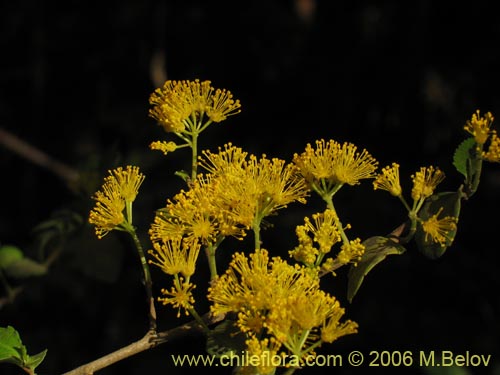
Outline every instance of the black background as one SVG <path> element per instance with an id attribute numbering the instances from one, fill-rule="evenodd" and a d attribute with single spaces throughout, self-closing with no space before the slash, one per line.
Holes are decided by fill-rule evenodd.
<path id="1" fill-rule="evenodd" d="M 214 87 L 227 88 L 242 102 L 242 113 L 207 129 L 199 147 L 213 149 L 230 141 L 250 152 L 290 160 L 294 152 L 301 152 L 307 143 L 321 138 L 352 142 L 374 155 L 383 166 L 395 161 L 401 164 L 401 177 L 408 193 L 411 174 L 420 166 L 436 164 L 448 174 L 440 189 L 457 189 L 461 178 L 452 165 L 452 154 L 465 135 L 462 125 L 478 109 L 500 115 L 499 93 L 500 81 L 500 24 L 492 2 L 372 1 L 155 1 L 57 2 L 26 0 L 0 5 L 0 126 L 86 176 L 87 189 L 76 193 L 55 174 L 1 146 L 0 244 L 14 244 L 38 260 L 40 241 L 33 227 L 68 210 L 82 216 L 84 224 L 66 237 L 62 253 L 46 276 L 13 282 L 25 288 L 13 303 L 0 307 L 0 326 L 15 326 L 31 354 L 48 348 L 47 358 L 38 369 L 40 374 L 61 374 L 139 339 L 148 329 L 139 263 L 128 238 L 114 232 L 99 242 L 86 222 L 92 203 L 90 197 L 109 168 L 129 164 L 139 165 L 147 176 L 134 207 L 136 224 L 147 248 L 147 229 L 156 209 L 184 185 L 172 172 L 186 167 L 189 154 L 184 149 L 166 157 L 147 148 L 151 140 L 170 139 L 148 115 L 148 96 L 161 82 L 155 81 L 152 64 L 169 79 L 209 79 Z M 478 194 L 464 204 L 458 233 L 453 247 L 439 260 L 428 260 L 410 245 L 405 255 L 389 257 L 370 273 L 352 304 L 346 302 L 346 272 L 324 280 L 325 288 L 338 297 L 346 308 L 346 317 L 359 322 L 359 332 L 320 349 L 319 354 L 339 353 L 346 357 L 350 350 L 360 350 L 368 357 L 370 350 L 429 351 L 449 350 L 494 356 L 488 368 L 465 370 L 467 374 L 500 374 L 500 358 L 498 222 L 500 175 L 498 164 L 486 164 Z M 339 214 L 353 225 L 352 233 L 363 238 L 389 232 L 404 220 L 404 208 L 386 192 L 373 192 L 370 181 L 354 188 L 344 188 L 336 197 Z M 179 373 L 208 369 L 174 368 L 169 354 L 203 353 L 203 337 L 194 335 L 140 354 L 100 371 L 99 375 Z M 276 227 L 263 233 L 264 247 L 283 257 L 295 244 L 294 226 L 303 222 L 303 216 L 324 208 L 314 196 L 306 208 L 294 205 L 270 220 Z M 188 320 L 168 307 L 158 306 L 160 329 L 168 329 Z M 363 367 L 357 370 L 344 363 L 342 367 L 305 369 L 303 373 L 373 373 L 378 369 Z M 415 367 L 383 369 L 385 373 L 431 374 L 430 370 Z M 222 262 L 245 244 L 228 241 L 221 253 Z M 153 270 L 156 292 L 171 282 L 166 276 Z M 201 276 L 197 290 L 202 306 L 206 283 Z M 4 364 L 0 373 L 16 374 L 16 368 Z"/>

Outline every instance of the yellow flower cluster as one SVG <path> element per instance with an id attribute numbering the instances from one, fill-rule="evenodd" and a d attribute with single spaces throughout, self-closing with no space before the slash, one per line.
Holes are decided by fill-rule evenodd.
<path id="1" fill-rule="evenodd" d="M 431 166 L 429 167 L 421 167 L 420 170 L 411 176 L 413 182 L 412 195 L 413 200 L 416 201 L 422 200 L 432 195 L 437 185 L 443 181 L 446 175 L 438 168 Z"/>
<path id="2" fill-rule="evenodd" d="M 277 256 L 270 259 L 267 251 L 261 248 L 248 256 L 241 253 L 235 253 L 227 271 L 215 281 L 209 289 L 208 299 L 213 303 L 211 310 L 213 314 L 237 313 L 238 318 L 237 325 L 247 336 L 247 346 L 254 351 L 263 346 L 267 348 L 269 343 L 273 344 L 272 350 L 277 353 L 280 348 L 301 358 L 310 353 L 312 349 L 324 342 L 331 342 L 344 335 L 357 333 L 357 324 L 351 321 L 339 322 L 345 311 L 335 298 L 320 289 L 318 273 L 299 265 L 292 266 Z"/>
<path id="3" fill-rule="evenodd" d="M 258 160 L 254 155 L 249 156 L 239 148 L 228 144 L 216 154 L 206 151 L 204 153 L 205 159 L 200 160 L 201 165 L 205 167 L 209 173 L 205 175 L 199 174 L 197 180 L 193 181 L 189 190 L 180 192 L 171 200 L 167 200 L 167 206 L 157 213 L 149 233 L 153 242 L 166 241 L 173 238 L 185 237 L 191 242 L 198 238 L 203 245 L 213 244 L 223 237 L 231 236 L 242 238 L 255 220 L 267 216 L 294 201 L 304 202 L 308 189 L 304 181 L 297 175 L 295 167 L 291 164 L 286 165 L 284 161 L 279 159 L 268 159 L 264 156 Z"/>
<path id="4" fill-rule="evenodd" d="M 293 258 L 309 267 L 314 267 L 319 266 L 325 255 L 329 253 L 334 245 L 342 241 L 341 232 L 337 226 L 338 219 L 335 212 L 330 208 L 321 213 L 312 214 L 313 223 L 307 216 L 304 220 L 305 224 L 296 227 L 296 232 L 299 244 L 292 250 L 289 253 Z M 364 245 L 362 245 L 360 239 L 355 240 L 342 245 L 339 253 L 335 259 L 328 259 L 328 268 L 337 268 L 342 265 L 350 263 L 355 263 L 360 259 L 364 252 Z"/>
<path id="5" fill-rule="evenodd" d="M 316 141 L 316 148 L 312 148 L 311 144 L 307 144 L 305 151 L 301 154 L 294 154 L 293 160 L 306 180 L 314 187 L 324 193 L 327 194 L 338 186 L 343 184 L 356 185 L 362 179 L 374 177 L 378 162 L 365 150 L 358 152 L 357 146 L 351 143 L 346 142 L 341 144 L 333 140 L 326 141 L 322 139 Z"/>
<path id="6" fill-rule="evenodd" d="M 491 133 L 490 128 L 492 123 L 494 119 L 493 115 L 489 112 L 486 113 L 484 117 L 480 115 L 480 111 L 478 109 L 472 116 L 471 120 L 467 121 L 464 129 L 468 132 L 474 137 L 477 144 L 481 145 L 485 144 L 488 138 Z"/>
<path id="7" fill-rule="evenodd" d="M 229 116 L 240 112 L 240 101 L 234 99 L 230 91 L 223 89 L 216 89 L 212 87 L 210 81 L 201 81 L 197 79 L 193 81 L 185 80 L 178 81 L 172 80 L 166 81 L 163 87 L 155 90 L 150 97 L 149 101 L 152 106 L 149 112 L 150 116 L 158 121 L 164 128 L 166 132 L 181 133 L 200 132 L 207 125 L 203 119 L 206 114 L 209 122 L 221 122 Z"/>
<path id="8" fill-rule="evenodd" d="M 109 171 L 109 176 L 106 177 L 102 186 L 102 190 L 96 192 L 92 198 L 97 201 L 89 216 L 89 223 L 95 225 L 96 237 L 101 238 L 114 229 L 123 230 L 125 224 L 132 225 L 132 219 L 131 204 L 136 198 L 139 188 L 145 177 L 140 171 L 138 167 L 131 166 L 127 166 L 125 170 L 121 167 Z M 127 207 L 126 214 L 126 218 L 123 212 Z"/>
<path id="9" fill-rule="evenodd" d="M 171 152 L 175 151 L 178 147 L 176 143 L 171 141 L 167 142 L 168 141 L 155 141 L 150 144 L 150 149 L 153 150 L 157 150 L 161 151 L 165 155 L 166 155 L 170 152 Z"/>

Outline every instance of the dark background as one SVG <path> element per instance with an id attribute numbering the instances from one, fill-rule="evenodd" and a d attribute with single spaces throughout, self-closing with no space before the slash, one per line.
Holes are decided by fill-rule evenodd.
<path id="1" fill-rule="evenodd" d="M 115 232 L 98 242 L 86 220 L 93 203 L 90 198 L 109 168 L 134 163 L 147 175 L 134 208 L 134 217 L 147 249 L 147 230 L 155 210 L 184 185 L 172 172 L 187 167 L 188 152 L 182 149 L 167 157 L 147 149 L 151 140 L 170 139 L 148 115 L 148 95 L 166 79 L 209 79 L 214 87 L 229 89 L 242 102 L 242 113 L 210 128 L 202 135 L 200 148 L 214 148 L 230 141 L 250 152 L 291 160 L 294 152 L 301 152 L 307 143 L 321 138 L 352 142 L 374 155 L 383 167 L 395 160 L 401 164 L 401 177 L 409 197 L 410 175 L 421 166 L 435 164 L 448 174 L 440 189 L 456 190 L 461 180 L 451 163 L 455 147 L 466 137 L 462 127 L 477 109 L 499 115 L 500 22 L 492 2 L 372 1 L 317 1 L 313 0 L 226 2 L 212 1 L 155 1 L 57 2 L 26 0 L 0 5 L 0 127 L 80 172 L 85 185 L 77 191 L 49 170 L 0 145 L 1 186 L 0 215 L 0 244 L 16 244 L 31 258 L 41 260 L 54 251 L 62 251 L 45 276 L 10 281 L 23 289 L 13 303 L 0 305 L 0 326 L 14 325 L 32 355 L 48 347 L 47 357 L 39 368 L 39 374 L 61 374 L 139 339 L 148 329 L 139 263 L 129 239 Z M 454 246 L 439 260 L 428 260 L 410 245 L 405 255 L 389 257 L 369 274 L 352 304 L 346 302 L 346 276 L 342 269 L 337 278 L 325 278 L 325 287 L 340 299 L 349 318 L 360 323 L 359 332 L 320 349 L 319 354 L 339 353 L 346 357 L 350 350 L 360 350 L 368 357 L 370 350 L 452 351 L 494 356 L 489 368 L 467 369 L 453 374 L 500 374 L 500 312 L 497 240 L 500 178 L 499 164 L 486 164 L 478 194 L 464 204 Z M 370 181 L 354 188 L 344 188 L 337 196 L 337 208 L 344 221 L 353 224 L 352 234 L 363 238 L 389 232 L 404 220 L 404 208 L 386 192 L 373 192 Z M 183 373 L 207 369 L 174 368 L 169 354 L 203 353 L 203 337 L 193 336 L 144 352 L 99 372 L 104 375 L 118 374 Z M 295 205 L 270 220 L 276 227 L 263 233 L 265 248 L 282 256 L 295 245 L 294 226 L 301 223 L 304 215 L 323 209 L 322 203 L 312 197 L 306 209 Z M 167 329 L 187 320 L 168 307 L 158 306 L 160 329 Z M 302 372 L 355 374 L 378 372 L 373 368 L 354 369 L 344 363 L 343 367 L 306 369 Z M 385 373 L 446 374 L 415 367 L 383 369 Z M 223 262 L 243 244 L 227 241 L 221 255 Z M 170 279 L 153 270 L 156 291 L 169 285 Z M 201 279 L 197 289 L 202 305 L 206 284 Z M 20 373 L 12 366 L 3 364 L 1 374 Z M 33 230 L 42 222 L 49 223 L 44 230 Z"/>

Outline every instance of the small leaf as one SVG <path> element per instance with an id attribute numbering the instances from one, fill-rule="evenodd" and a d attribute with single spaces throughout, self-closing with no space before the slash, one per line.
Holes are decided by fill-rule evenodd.
<path id="1" fill-rule="evenodd" d="M 231 353 L 240 354 L 245 348 L 246 335 L 242 333 L 236 325 L 234 321 L 230 319 L 227 319 L 215 327 L 208 335 L 206 349 L 209 354 L 217 356 L 226 355 Z"/>
<path id="2" fill-rule="evenodd" d="M 183 171 L 176 171 L 174 174 L 177 176 L 181 177 L 184 181 L 185 182 L 189 182 L 191 178 L 189 174 L 185 171 L 181 170 Z"/>
<path id="3" fill-rule="evenodd" d="M 379 263 L 385 259 L 388 255 L 401 254 L 407 250 L 393 239 L 381 236 L 373 236 L 362 242 L 365 246 L 365 252 L 356 266 L 351 266 L 348 275 L 348 282 L 347 297 L 350 303 L 359 289 L 366 275 Z"/>
<path id="4" fill-rule="evenodd" d="M 37 368 L 35 367 L 38 367 L 44 359 L 46 355 L 48 350 L 46 349 L 41 352 L 32 356 L 29 356 L 27 362 L 26 360 L 25 366 L 26 366 L 33 370 Z"/>
<path id="5" fill-rule="evenodd" d="M 457 148 L 454 153 L 453 160 L 453 164 L 457 170 L 459 172 L 467 178 L 470 177 L 468 174 L 469 173 L 467 165 L 469 161 L 473 156 L 473 151 L 476 146 L 476 143 L 474 137 L 470 137 L 462 142 Z"/>
<path id="6" fill-rule="evenodd" d="M 443 192 L 429 197 L 425 204 L 419 212 L 419 216 L 424 222 L 432 216 L 436 214 L 442 207 L 443 209 L 439 217 L 442 218 L 449 216 L 459 218 L 461 206 L 461 199 L 463 196 L 462 190 L 455 192 Z M 420 251 L 426 256 L 431 259 L 436 259 L 442 256 L 453 242 L 456 235 L 456 230 L 448 232 L 448 238 L 446 244 L 443 246 L 440 244 L 433 241 L 431 237 L 426 239 L 426 233 L 419 224 L 415 236 L 415 240 Z"/>
<path id="7" fill-rule="evenodd" d="M 15 278 L 24 278 L 43 275 L 47 273 L 47 269 L 46 265 L 37 262 L 29 258 L 23 258 L 17 260 L 13 262 L 5 269 L 5 273 L 9 276 Z"/>
<path id="8" fill-rule="evenodd" d="M 5 245 L 1 247 L 0 248 L 0 269 L 5 269 L 9 267 L 12 263 L 18 261 L 18 260 L 23 258 L 23 253 L 18 247 L 10 245 Z"/>

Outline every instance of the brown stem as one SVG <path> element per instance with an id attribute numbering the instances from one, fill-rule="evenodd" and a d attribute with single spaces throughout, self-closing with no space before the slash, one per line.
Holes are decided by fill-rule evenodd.
<path id="1" fill-rule="evenodd" d="M 35 164 L 47 169 L 54 173 L 65 181 L 72 187 L 79 179 L 79 175 L 77 171 L 53 158 L 4 129 L 0 128 L 0 144 Z"/>
<path id="2" fill-rule="evenodd" d="M 144 337 L 137 341 L 84 365 L 83 365 L 62 375 L 92 375 L 97 371 L 105 368 L 134 355 L 153 348 L 159 345 L 179 338 L 189 333 L 198 332 L 203 332 L 203 326 L 195 320 L 193 320 L 187 323 L 169 330 L 157 333 L 153 331 L 148 331 Z M 208 325 L 216 323 L 222 320 L 225 316 L 214 316 L 207 312 L 202 318 L 204 322 Z"/>

